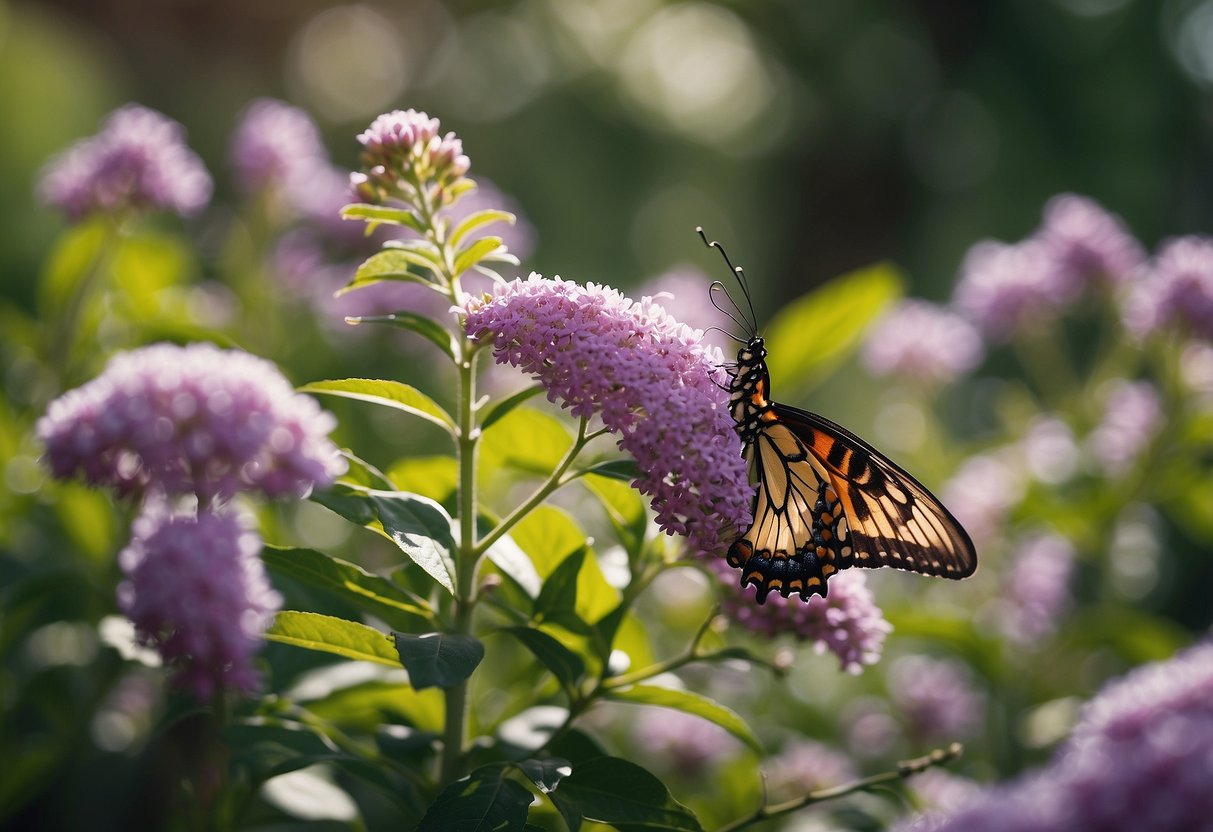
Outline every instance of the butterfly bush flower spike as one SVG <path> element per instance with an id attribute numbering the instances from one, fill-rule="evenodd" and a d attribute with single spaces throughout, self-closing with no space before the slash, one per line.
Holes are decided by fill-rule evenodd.
<path id="1" fill-rule="evenodd" d="M 1050 248 L 1039 240 L 1030 239 L 1013 245 L 987 240 L 974 245 L 967 253 L 962 264 L 953 299 L 956 308 L 974 322 L 987 338 L 994 341 L 1006 341 L 1067 299 L 1068 289 L 1056 279 Z"/>
<path id="2" fill-rule="evenodd" d="M 1213 829 L 1213 727 L 1213 645 L 1206 641 L 1167 661 L 1141 667 L 1109 685 L 1087 705 L 1076 728 L 1048 767 L 970 799 L 956 812 L 926 817 L 897 827 L 900 832 L 927 830 L 942 832 L 1034 832 L 1041 830 L 1065 830 L 1075 832 L 1208 832 Z"/>
<path id="3" fill-rule="evenodd" d="M 1084 287 L 1101 283 L 1108 285 L 1122 285 L 1136 276 L 1145 266 L 1146 256 L 1141 244 L 1134 238 L 1120 218 L 1109 213 L 1093 199 L 1073 194 L 1061 194 L 1052 198 L 1046 205 L 1042 224 L 1035 236 L 1049 248 L 1053 264 L 1054 277 L 1068 296 L 1076 296 Z"/>
<path id="4" fill-rule="evenodd" d="M 135 625 L 141 641 L 156 648 L 166 662 L 178 670 L 176 681 L 203 702 L 223 690 L 253 693 L 260 682 L 252 662 L 274 613 L 281 608 L 282 598 L 271 588 L 260 558 L 261 540 L 233 514 L 202 510 L 196 516 L 176 515 L 155 501 L 134 524 L 132 540 L 118 557 L 125 579 L 118 588 L 119 606 Z"/>
<path id="5" fill-rule="evenodd" d="M 463 152 L 462 141 L 452 132 L 440 134 L 440 121 L 421 112 L 410 109 L 406 111 L 396 110 L 380 115 L 357 138 L 364 148 L 361 158 L 367 172 L 355 175 L 352 181 L 360 193 L 372 202 L 383 203 L 390 198 L 401 198 L 411 203 L 417 191 L 431 181 L 440 204 L 451 203 L 450 188 L 464 176 L 470 167 L 470 160 Z"/>
<path id="6" fill-rule="evenodd" d="M 1189 236 L 1168 240 L 1157 254 L 1148 277 L 1137 285 L 1126 300 L 1124 315 L 1126 326 L 1141 338 L 1161 328 L 1173 326 L 1202 339 L 1213 340 L 1213 237 Z"/>
<path id="7" fill-rule="evenodd" d="M 838 658 L 843 669 L 852 674 L 859 674 L 864 666 L 874 664 L 879 660 L 885 640 L 892 628 L 878 606 L 862 572 L 846 569 L 830 579 L 830 593 L 825 597 L 814 595 L 805 602 L 794 596 L 790 599 L 776 593 L 770 594 L 763 605 L 756 605 L 748 595 L 736 592 L 736 571 L 721 559 L 709 563 L 725 588 L 721 605 L 726 614 L 745 628 L 769 638 L 788 633 L 813 644 L 818 653 L 831 652 Z"/>
<path id="8" fill-rule="evenodd" d="M 985 706 L 985 697 L 975 686 L 965 667 L 955 662 L 923 656 L 913 655 L 898 658 L 890 668 L 888 680 L 891 696 L 911 733 L 928 742 L 970 737 L 981 722 Z"/>
<path id="9" fill-rule="evenodd" d="M 1004 585 L 1003 595 L 999 602 L 999 624 L 1004 633 L 1015 642 L 1032 644 L 1056 631 L 1060 619 L 1070 609 L 1072 598 L 1069 586 L 1073 571 L 1076 554 L 1070 541 L 1055 534 L 1047 533 L 1034 535 L 1018 547 Z"/>
<path id="10" fill-rule="evenodd" d="M 985 353 L 979 333 L 971 324 L 953 312 L 922 300 L 907 300 L 890 312 L 872 330 L 863 350 L 862 357 L 866 368 L 875 375 L 904 377 L 927 384 L 948 383 L 966 374 L 979 364 Z"/>
<path id="11" fill-rule="evenodd" d="M 300 187 L 318 173 L 328 169 L 329 158 L 316 124 L 305 111 L 275 99 L 261 98 L 250 103 L 243 112 L 231 141 L 231 160 L 241 188 L 254 193 L 269 189 Z"/>
<path id="12" fill-rule="evenodd" d="M 710 555 L 719 554 L 730 535 L 738 534 L 748 520 L 751 494 L 739 441 L 729 414 L 720 354 L 701 345 L 700 333 L 679 323 L 651 300 L 632 301 L 610 287 L 532 276 L 497 286 L 490 297 L 468 301 L 465 331 L 473 338 L 492 343 L 495 359 L 535 376 L 546 389 L 549 400 L 560 403 L 578 417 L 599 417 L 608 431 L 619 435 L 619 447 L 634 458 L 642 473 L 633 485 L 649 497 L 660 527 L 668 533 L 684 535 L 691 551 Z"/>
<path id="13" fill-rule="evenodd" d="M 48 162 L 37 185 L 39 195 L 45 203 L 61 211 L 73 222 L 97 212 L 127 213 L 150 209 L 171 211 L 185 217 L 195 214 L 208 203 L 212 189 L 212 181 L 201 160 L 185 145 L 185 130 L 179 123 L 153 110 L 130 103 L 110 114 L 96 135 L 82 140 Z"/>
<path id="14" fill-rule="evenodd" d="M 169 494 L 195 494 L 204 502 L 255 489 L 269 497 L 304 496 L 316 485 L 327 485 L 345 470 L 345 463 L 328 437 L 336 420 L 309 397 L 297 393 L 272 363 L 243 352 L 221 350 L 209 344 L 177 345 L 160 344 L 116 355 L 99 377 L 53 401 L 36 427 L 55 477 L 82 476 L 89 484 L 110 486 L 123 495 L 152 491 Z"/>

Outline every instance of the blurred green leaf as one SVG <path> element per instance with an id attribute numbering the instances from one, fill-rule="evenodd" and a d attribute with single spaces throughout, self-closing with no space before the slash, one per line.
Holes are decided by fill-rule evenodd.
<path id="1" fill-rule="evenodd" d="M 420 314 L 402 311 L 386 315 L 376 316 L 361 316 L 347 317 L 345 322 L 357 325 L 369 323 L 389 325 L 410 331 L 423 337 L 435 345 L 450 358 L 454 359 L 458 350 L 452 332 L 435 320 Z"/>
<path id="2" fill-rule="evenodd" d="M 642 496 L 629 485 L 616 478 L 590 474 L 581 479 L 582 484 L 592 493 L 603 507 L 632 563 L 641 555 L 648 526 L 648 518 Z"/>
<path id="3" fill-rule="evenodd" d="M 541 617 L 556 616 L 573 611 L 576 607 L 578 578 L 586 558 L 587 550 L 586 546 L 581 546 L 568 555 L 544 580 L 534 605 L 536 615 Z"/>
<path id="4" fill-rule="evenodd" d="M 413 629 L 430 620 L 430 611 L 415 599 L 384 578 L 371 574 L 357 565 L 314 550 L 302 548 L 281 548 L 266 544 L 261 557 L 272 572 L 301 581 L 306 584 L 323 590 L 352 604 L 359 609 L 380 618 L 390 626 L 400 629 Z"/>
<path id="5" fill-rule="evenodd" d="M 448 240 L 450 245 L 457 246 L 461 243 L 464 237 L 477 230 L 491 224 L 499 222 L 514 226 L 516 219 L 512 213 L 498 209 L 485 209 L 471 213 L 460 221 L 449 234 Z"/>
<path id="6" fill-rule="evenodd" d="M 839 277 L 784 307 L 766 329 L 765 339 L 772 386 L 784 400 L 821 382 L 858 344 L 865 331 L 901 294 L 904 280 L 899 270 L 891 264 L 881 263 Z"/>
<path id="7" fill-rule="evenodd" d="M 620 459 L 597 463 L 583 470 L 585 474 L 598 476 L 623 482 L 630 483 L 639 477 L 641 473 L 635 461 L 631 459 Z"/>
<path id="8" fill-rule="evenodd" d="M 376 730 L 388 722 L 404 722 L 421 731 L 440 732 L 443 726 L 444 702 L 442 690 L 435 688 L 418 691 L 408 684 L 374 680 L 339 688 L 318 699 L 300 700 L 313 715 L 346 728 L 362 728 L 368 731 Z M 398 671 L 401 667 L 397 660 L 395 666 Z"/>
<path id="9" fill-rule="evenodd" d="M 587 539 L 571 516 L 559 509 L 546 505 L 540 506 L 521 520 L 511 531 L 512 538 L 532 560 L 540 577 L 547 579 L 574 551 L 587 545 Z M 607 583 L 592 551 L 588 550 L 577 577 L 575 613 L 586 622 L 595 622 L 619 603 L 619 592 Z"/>
<path id="10" fill-rule="evenodd" d="M 480 427 L 485 430 L 523 403 L 543 390 L 541 385 L 533 385 L 517 392 L 505 398 L 494 402 L 488 407 L 481 420 Z"/>
<path id="11" fill-rule="evenodd" d="M 92 269 L 99 267 L 98 260 L 102 257 L 107 242 L 113 233 L 112 223 L 104 217 L 94 217 L 64 231 L 44 260 L 44 266 L 38 282 L 38 305 L 44 316 L 52 320 L 62 312 L 69 299 Z"/>
<path id="12" fill-rule="evenodd" d="M 390 380 L 350 378 L 338 380 L 328 380 L 308 383 L 298 388 L 300 392 L 330 395 L 372 403 L 396 409 L 426 419 L 453 434 L 456 426 L 452 417 L 432 399 L 409 385 Z"/>
<path id="13" fill-rule="evenodd" d="M 453 783 L 443 790 L 422 819 L 416 832 L 524 832 L 528 810 L 533 798 L 531 792 L 520 784 L 507 778 L 510 768 L 508 763 L 496 763 L 476 769 L 467 777 Z"/>
<path id="14" fill-rule="evenodd" d="M 719 726 L 743 742 L 760 755 L 764 753 L 762 745 L 756 736 L 743 719 L 734 711 L 700 694 L 650 685 L 638 685 L 611 690 L 608 697 L 612 700 L 671 708 L 700 717 Z"/>
<path id="15" fill-rule="evenodd" d="M 557 757 L 541 759 L 526 759 L 513 764 L 529 778 L 543 794 L 547 794 L 555 790 L 562 779 L 568 776 L 572 771 L 571 763 L 565 759 Z"/>
<path id="16" fill-rule="evenodd" d="M 469 635 L 457 634 L 431 633 L 420 635 L 392 633 L 400 662 L 408 672 L 411 685 L 418 690 L 434 687 L 448 689 L 456 686 L 468 678 L 484 657 L 484 646 L 479 640 Z"/>
<path id="17" fill-rule="evenodd" d="M 144 232 L 123 238 L 115 253 L 111 268 L 115 287 L 122 293 L 123 306 L 134 320 L 144 322 L 163 317 L 164 290 L 185 281 L 197 268 L 191 251 L 180 238 Z"/>
<path id="18" fill-rule="evenodd" d="M 399 667 L 399 659 L 390 637 L 371 627 L 343 619 L 315 613 L 295 611 L 282 611 L 277 614 L 273 624 L 266 633 L 266 638 L 271 641 L 339 655 L 348 658 Z"/>
<path id="19" fill-rule="evenodd" d="M 340 481 L 371 489 L 390 490 L 397 487 L 390 478 L 377 468 L 359 457 L 347 448 L 340 449 L 341 456 L 347 460 L 348 466 L 346 473 L 340 477 Z M 416 489 L 401 489 L 410 491 Z"/>
<path id="20" fill-rule="evenodd" d="M 675 830 L 679 832 L 701 832 L 702 828 L 692 812 L 673 798 L 664 784 L 648 771 L 630 761 L 603 755 L 574 765 L 573 770 L 549 796 L 563 815 L 569 810 L 587 819 L 611 825 L 621 832 L 635 832 L 659 830 Z"/>
<path id="21" fill-rule="evenodd" d="M 425 228 L 417 217 L 407 210 L 361 203 L 353 203 L 343 207 L 340 212 L 342 219 L 353 220 L 363 220 L 376 224 L 388 224 L 405 226 L 421 234 L 425 234 Z"/>
<path id="22" fill-rule="evenodd" d="M 585 663 L 579 656 L 550 635 L 536 628 L 519 626 L 505 628 L 500 631 L 512 636 L 531 652 L 565 687 L 576 684 L 585 673 Z"/>
<path id="23" fill-rule="evenodd" d="M 419 494 L 442 504 L 448 504 L 456 493 L 458 481 L 458 462 L 453 456 L 409 456 L 401 459 L 392 464 L 387 473 L 388 478 L 397 489 Z"/>

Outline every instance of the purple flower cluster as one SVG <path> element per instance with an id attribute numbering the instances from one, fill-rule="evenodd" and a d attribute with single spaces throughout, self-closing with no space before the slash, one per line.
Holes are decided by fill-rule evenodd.
<path id="1" fill-rule="evenodd" d="M 253 692 L 260 681 L 251 663 L 274 613 L 281 608 L 282 597 L 270 587 L 259 554 L 262 542 L 232 514 L 203 510 L 195 516 L 172 515 L 164 505 L 152 504 L 134 524 L 132 540 L 118 557 L 125 579 L 118 589 L 119 606 L 135 625 L 141 641 L 156 648 L 165 661 L 178 669 L 176 680 L 202 702 L 225 690 Z"/>
<path id="2" fill-rule="evenodd" d="M 1104 418 L 1088 437 L 1087 442 L 1093 458 L 1104 471 L 1114 477 L 1123 474 L 1136 460 L 1149 444 L 1162 426 L 1164 417 L 1159 393 L 1150 382 L 1118 380 L 1109 385 L 1104 402 Z"/>
<path id="3" fill-rule="evenodd" d="M 856 779 L 858 775 L 851 761 L 840 751 L 823 743 L 807 740 L 791 741 L 775 755 L 768 759 L 763 766 L 769 791 L 779 800 L 800 797 L 810 792 L 845 784 Z"/>
<path id="4" fill-rule="evenodd" d="M 257 192 L 268 189 L 283 189 L 302 188 L 317 172 L 329 170 L 329 157 L 315 123 L 306 112 L 276 99 L 262 98 L 253 101 L 244 109 L 231 140 L 231 159 L 240 186 L 248 192 Z M 348 192 L 348 182 L 344 182 L 344 190 Z"/>
<path id="5" fill-rule="evenodd" d="M 1213 339 L 1213 237 L 1189 236 L 1167 241 L 1156 255 L 1149 275 L 1133 291 L 1126 302 L 1125 319 L 1129 329 L 1140 337 L 1167 325 L 1178 325 L 1199 338 Z"/>
<path id="6" fill-rule="evenodd" d="M 367 172 L 355 175 L 352 181 L 362 194 L 374 202 L 383 202 L 401 190 L 401 181 L 415 187 L 431 181 L 442 187 L 448 187 L 465 175 L 470 166 L 469 158 L 464 154 L 461 140 L 452 132 L 440 134 L 440 121 L 421 112 L 410 109 L 406 111 L 397 110 L 380 115 L 357 138 L 364 148 L 362 159 Z"/>
<path id="7" fill-rule="evenodd" d="M 745 594 L 736 592 L 736 571 L 718 558 L 709 563 L 727 590 L 723 593 L 722 606 L 726 614 L 746 628 L 769 638 L 786 633 L 794 634 L 798 639 L 813 643 L 818 654 L 829 650 L 837 656 L 843 669 L 857 675 L 864 666 L 878 662 L 886 638 L 892 627 L 876 604 L 863 572 L 856 570 L 843 571 L 831 579 L 828 597 L 812 596 L 807 603 L 773 594 L 760 606 Z"/>
<path id="8" fill-rule="evenodd" d="M 966 459 L 943 487 L 941 493 L 942 499 L 970 534 L 978 546 L 995 538 L 1012 507 L 1016 505 L 1024 494 L 1026 484 L 1019 453 L 1011 448 L 1003 451 L 980 454 Z"/>
<path id="9" fill-rule="evenodd" d="M 984 349 L 980 336 L 974 327 L 958 315 L 926 301 L 909 299 L 884 316 L 872 329 L 863 349 L 864 364 L 870 372 L 880 376 L 895 375 L 930 384 L 950 382 L 972 370 L 984 357 Z"/>
<path id="10" fill-rule="evenodd" d="M 1101 285 L 1119 286 L 1142 272 L 1145 261 L 1144 251 L 1119 218 L 1107 212 L 1096 201 L 1070 193 L 1055 196 L 1045 207 L 1042 224 L 1031 236 L 1014 245 L 988 240 L 977 243 L 968 252 L 961 267 L 953 302 L 958 309 L 976 323 L 986 336 L 995 341 L 1006 340 L 1076 299 L 1086 287 Z"/>
<path id="11" fill-rule="evenodd" d="M 1051 830 L 1114 832 L 1144 830 L 1155 832 L 1210 832 L 1213 828 L 1213 699 L 1213 644 L 1205 642 L 1166 662 L 1146 666 L 1107 686 L 1085 709 L 1079 724 L 1049 767 L 987 792 L 950 814 L 923 817 L 898 829 L 941 832 L 1036 832 Z"/>
<path id="12" fill-rule="evenodd" d="M 636 743 L 652 756 L 665 758 L 673 769 L 686 776 L 702 775 L 711 765 L 723 758 L 735 754 L 741 747 L 740 743 L 722 728 L 711 722 L 678 710 L 653 708 L 645 708 L 633 725 L 632 734 Z"/>
<path id="13" fill-rule="evenodd" d="M 79 473 L 90 484 L 112 486 L 119 494 L 138 494 L 149 491 L 171 494 L 194 493 L 204 502 L 252 489 L 271 497 L 305 495 L 315 484 L 328 484 L 344 470 L 344 461 L 327 437 L 336 421 L 307 396 L 298 395 L 273 364 L 243 352 L 223 351 L 207 343 L 185 346 L 159 344 L 114 356 L 101 376 L 53 401 L 36 427 L 54 475 L 63 479 Z"/>
<path id="14" fill-rule="evenodd" d="M 1010 573 L 1005 579 L 1005 589 L 999 604 L 1001 629 L 1012 640 L 1023 643 L 1032 643 L 1054 632 L 1060 619 L 1069 609 L 1072 600 L 1070 581 L 1074 569 L 1075 551 L 1069 541 L 1055 534 L 1048 533 L 1034 535 L 1018 547 L 1011 564 Z"/>
<path id="15" fill-rule="evenodd" d="M 911 736 L 930 741 L 953 740 L 970 736 L 980 725 L 985 706 L 985 696 L 978 690 L 964 665 L 948 660 L 915 655 L 898 658 L 889 670 L 888 683 L 891 697 L 901 714 Z"/>
<path id="16" fill-rule="evenodd" d="M 620 434 L 619 447 L 635 459 L 642 473 L 633 485 L 649 497 L 662 530 L 686 536 L 691 552 L 718 555 L 726 541 L 749 521 L 752 491 L 729 410 L 720 354 L 701 345 L 701 333 L 682 325 L 651 301 L 634 302 L 609 287 L 532 276 L 497 286 L 491 297 L 469 301 L 465 326 L 470 338 L 492 342 L 495 360 L 534 375 L 547 390 L 549 401 L 560 403 L 578 417 L 599 417 L 608 431 Z"/>
<path id="17" fill-rule="evenodd" d="M 42 173 L 37 187 L 41 199 L 76 221 L 96 212 L 126 212 L 150 209 L 168 210 L 189 217 L 205 206 L 211 195 L 212 181 L 201 161 L 186 145 L 184 128 L 178 123 L 157 112 L 135 104 L 129 104 L 109 114 L 98 133 L 77 143 L 49 161 Z"/>

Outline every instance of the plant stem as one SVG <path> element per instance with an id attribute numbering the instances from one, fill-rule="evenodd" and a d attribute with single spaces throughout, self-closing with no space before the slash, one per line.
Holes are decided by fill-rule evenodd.
<path id="1" fill-rule="evenodd" d="M 763 804 L 751 815 L 732 822 L 720 828 L 717 832 L 733 832 L 765 820 L 794 812 L 813 804 L 904 779 L 933 767 L 952 761 L 962 755 L 963 749 L 959 743 L 953 743 L 945 749 L 937 749 L 922 757 L 900 762 L 895 770 L 884 772 L 843 785 L 814 791 L 795 799 L 774 805 Z"/>

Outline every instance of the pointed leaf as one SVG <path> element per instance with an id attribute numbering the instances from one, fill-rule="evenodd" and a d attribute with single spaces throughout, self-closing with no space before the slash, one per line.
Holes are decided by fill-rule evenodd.
<path id="1" fill-rule="evenodd" d="M 342 448 L 339 453 L 347 460 L 348 467 L 346 472 L 338 480 L 366 488 L 379 489 L 390 489 L 394 487 L 393 483 L 385 473 L 356 455 L 348 449 Z"/>
<path id="2" fill-rule="evenodd" d="M 455 275 L 460 275 L 471 267 L 503 247 L 501 237 L 489 236 L 475 240 L 457 252 L 453 270 Z"/>
<path id="3" fill-rule="evenodd" d="M 271 572 L 292 578 L 346 600 L 361 610 L 378 617 L 393 627 L 411 629 L 431 618 L 429 609 L 386 579 L 370 573 L 355 564 L 311 549 L 279 547 L 266 544 L 261 557 Z"/>
<path id="4" fill-rule="evenodd" d="M 352 316 L 345 319 L 347 323 L 354 325 L 368 323 L 385 324 L 410 331 L 425 338 L 451 358 L 455 358 L 457 348 L 452 334 L 448 329 L 429 317 L 409 312 L 397 312 L 392 314 L 377 316 Z"/>
<path id="5" fill-rule="evenodd" d="M 374 662 L 399 668 L 399 659 L 391 639 L 380 631 L 368 626 L 336 617 L 307 612 L 283 611 L 277 614 L 273 624 L 266 633 L 266 638 L 271 641 L 339 655 L 352 659 Z"/>
<path id="6" fill-rule="evenodd" d="M 419 635 L 393 633 L 399 661 L 409 673 L 410 683 L 416 691 L 431 687 L 446 689 L 454 688 L 468 678 L 483 658 L 485 651 L 482 643 L 471 635 L 434 633 Z"/>
<path id="7" fill-rule="evenodd" d="M 513 409 L 495 421 L 493 430 L 485 433 L 481 445 L 482 465 L 491 468 L 509 467 L 546 478 L 557 465 L 574 442 L 565 425 L 559 420 L 544 412 L 526 406 Z"/>
<path id="8" fill-rule="evenodd" d="M 771 377 L 786 400 L 793 392 L 801 392 L 824 379 L 856 346 L 869 325 L 902 293 L 903 276 L 892 264 L 882 263 L 843 275 L 784 307 L 766 329 L 766 347 L 769 353 L 767 361 Z"/>
<path id="9" fill-rule="evenodd" d="M 338 380 L 328 380 L 309 383 L 297 388 L 301 392 L 330 395 L 368 402 L 397 409 L 433 422 L 452 434 L 455 430 L 455 422 L 449 414 L 429 397 L 412 387 L 397 381 L 372 379 L 350 378 Z"/>
<path id="10" fill-rule="evenodd" d="M 511 635 L 525 647 L 565 686 L 574 684 L 585 674 L 585 665 L 583 660 L 553 637 L 535 628 L 521 626 L 504 628 L 501 632 Z"/>
<path id="11" fill-rule="evenodd" d="M 651 832 L 655 830 L 674 830 L 678 832 L 703 832 L 695 814 L 674 799 L 661 781 L 640 766 L 619 758 L 602 756 L 575 765 L 572 772 L 549 797 L 559 807 L 568 806 L 587 819 L 609 824 L 621 832 Z"/>
<path id="12" fill-rule="evenodd" d="M 628 483 L 637 479 L 641 473 L 636 462 L 631 459 L 620 459 L 597 463 L 584 470 L 583 474 L 592 474 Z"/>
<path id="13" fill-rule="evenodd" d="M 516 781 L 506 778 L 511 766 L 505 763 L 495 763 L 477 769 L 468 776 L 453 783 L 443 790 L 427 811 L 417 828 L 417 832 L 524 832 L 529 807 L 533 799 L 531 792 Z"/>
<path id="14" fill-rule="evenodd" d="M 515 766 L 531 780 L 542 793 L 547 794 L 555 790 L 562 779 L 572 774 L 572 765 L 568 760 L 556 757 L 539 760 L 533 758 L 516 762 Z"/>
<path id="15" fill-rule="evenodd" d="M 609 696 L 612 700 L 671 708 L 700 717 L 716 724 L 761 754 L 765 753 L 760 742 L 746 723 L 736 712 L 700 694 L 650 685 L 634 685 L 629 687 L 610 691 Z"/>
<path id="16" fill-rule="evenodd" d="M 350 220 L 361 220 L 381 224 L 389 224 L 405 226 L 423 234 L 426 229 L 417 217 L 407 210 L 382 206 L 359 203 L 345 205 L 340 212 L 343 219 Z"/>
<path id="17" fill-rule="evenodd" d="M 467 235 L 476 230 L 495 223 L 504 223 L 511 226 L 515 224 L 516 218 L 512 213 L 498 209 L 484 209 L 470 214 L 461 220 L 450 233 L 448 240 L 450 245 L 458 246 Z"/>
<path id="18" fill-rule="evenodd" d="M 371 256 L 358 267 L 352 280 L 354 284 L 374 281 L 391 280 L 403 280 L 410 281 L 419 278 L 428 283 L 433 283 L 415 270 L 419 268 L 429 271 L 437 270 L 437 263 L 425 254 L 414 249 L 402 248 L 391 248 L 380 251 Z"/>
<path id="19" fill-rule="evenodd" d="M 535 603 L 535 610 L 538 615 L 544 616 L 570 612 L 575 609 L 577 600 L 578 578 L 586 557 L 587 547 L 581 546 L 565 558 L 548 576 L 543 583 Z"/>

